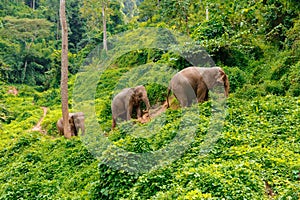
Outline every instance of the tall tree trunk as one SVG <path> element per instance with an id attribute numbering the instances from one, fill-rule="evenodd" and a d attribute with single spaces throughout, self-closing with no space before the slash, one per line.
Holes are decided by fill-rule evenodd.
<path id="1" fill-rule="evenodd" d="M 21 82 L 23 85 L 26 75 L 27 67 L 28 61 L 27 63 L 27 58 L 25 61 L 23 75 L 22 73 L 22 78 Z"/>
<path id="2" fill-rule="evenodd" d="M 65 0 L 60 0 L 60 18 L 62 30 L 62 43 L 61 64 L 61 93 L 62 111 L 64 130 L 64 136 L 67 138 L 71 138 L 71 132 L 69 122 L 68 100 L 68 34 L 66 18 L 65 5 Z"/>
<path id="3" fill-rule="evenodd" d="M 106 20 L 105 13 L 106 5 L 104 1 L 103 0 L 102 7 L 102 12 L 103 28 L 103 48 L 106 52 L 107 50 L 107 35 L 106 24 Z"/>
<path id="4" fill-rule="evenodd" d="M 24 68 L 21 80 L 22 85 L 23 84 L 25 80 L 27 69 L 28 64 L 27 57 L 27 56 L 29 53 L 30 48 L 34 41 L 33 37 L 32 39 L 32 42 L 28 44 L 25 42 L 25 48 L 26 54 L 25 59 Z"/>

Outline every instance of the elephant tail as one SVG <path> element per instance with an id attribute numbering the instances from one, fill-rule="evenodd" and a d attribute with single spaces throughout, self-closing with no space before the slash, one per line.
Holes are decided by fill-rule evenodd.
<path id="1" fill-rule="evenodd" d="M 113 116 L 112 121 L 112 131 L 115 127 L 116 125 L 116 120 Z"/>
<path id="2" fill-rule="evenodd" d="M 167 99 L 167 108 L 169 108 L 170 107 L 169 102 L 169 97 L 171 90 L 170 86 L 169 88 L 168 86 L 166 101 Z"/>

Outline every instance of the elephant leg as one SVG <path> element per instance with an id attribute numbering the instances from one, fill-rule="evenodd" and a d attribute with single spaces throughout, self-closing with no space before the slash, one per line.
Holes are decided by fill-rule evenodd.
<path id="1" fill-rule="evenodd" d="M 193 90 L 189 90 L 185 92 L 184 92 L 181 96 L 179 100 L 180 103 L 182 107 L 188 107 L 192 105 L 194 102 L 195 104 L 196 97 L 195 92 Z"/>
<path id="2" fill-rule="evenodd" d="M 173 93 L 176 98 L 179 102 L 182 108 L 183 107 L 187 107 L 188 105 L 188 101 L 187 96 L 185 92 L 183 87 L 182 86 L 178 86 L 177 84 L 176 88 L 173 89 Z"/>
<path id="3" fill-rule="evenodd" d="M 127 121 L 131 119 L 133 107 L 132 103 L 131 102 L 128 106 L 127 112 L 126 115 L 126 119 Z"/>
<path id="4" fill-rule="evenodd" d="M 62 118 L 58 120 L 56 126 L 58 131 L 60 135 L 64 135 L 63 125 L 62 120 Z"/>
<path id="5" fill-rule="evenodd" d="M 197 101 L 199 102 L 203 102 L 208 100 L 208 91 L 209 91 L 205 83 L 203 82 L 202 82 L 198 85 L 197 92 Z"/>
<path id="6" fill-rule="evenodd" d="M 114 116 L 112 119 L 112 129 L 115 128 L 116 124 L 116 118 Z"/>
<path id="7" fill-rule="evenodd" d="M 141 105 L 138 105 L 136 110 L 137 114 L 137 118 L 141 118 L 142 116 L 142 112 L 140 106 Z"/>
<path id="8" fill-rule="evenodd" d="M 199 102 L 203 102 L 208 100 L 208 90 L 204 90 L 206 91 L 202 91 L 197 94 L 197 101 Z"/>
<path id="9" fill-rule="evenodd" d="M 182 99 L 182 101 L 180 103 L 182 107 L 188 107 L 189 105 L 188 99 Z"/>
<path id="10" fill-rule="evenodd" d="M 195 92 L 193 88 L 190 84 L 190 83 L 185 80 L 180 83 L 182 85 L 178 86 L 177 87 L 176 92 L 176 96 L 180 103 L 182 107 L 187 107 L 191 106 L 191 104 L 195 102 L 196 98 L 196 96 Z"/>
<path id="11" fill-rule="evenodd" d="M 69 122 L 71 134 L 71 136 L 77 136 L 78 134 L 77 133 L 76 126 L 75 125 L 73 116 L 71 117 L 69 117 Z"/>

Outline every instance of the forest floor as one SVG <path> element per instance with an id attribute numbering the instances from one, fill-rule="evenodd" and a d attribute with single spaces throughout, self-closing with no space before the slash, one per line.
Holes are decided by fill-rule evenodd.
<path id="1" fill-rule="evenodd" d="M 156 104 L 158 105 L 153 106 L 153 108 L 151 108 L 149 112 L 150 114 L 150 118 L 155 118 L 160 115 L 167 110 L 168 106 L 168 102 L 166 101 L 161 104 Z M 171 102 L 173 102 L 175 97 L 173 96 L 172 96 L 169 98 L 170 108 L 174 110 L 174 109 L 178 109 L 180 106 L 178 104 L 174 103 Z M 144 118 L 144 117 L 145 116 L 141 117 Z"/>

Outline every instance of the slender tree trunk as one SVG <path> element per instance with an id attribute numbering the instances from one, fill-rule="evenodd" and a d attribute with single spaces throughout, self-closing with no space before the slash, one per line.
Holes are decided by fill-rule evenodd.
<path id="1" fill-rule="evenodd" d="M 25 77 L 26 77 L 27 65 L 28 64 L 27 59 L 25 61 L 23 74 L 22 77 L 22 85 L 24 83 Z"/>
<path id="2" fill-rule="evenodd" d="M 32 9 L 35 10 L 35 0 L 33 0 L 32 3 Z"/>
<path id="3" fill-rule="evenodd" d="M 64 136 L 67 138 L 71 138 L 71 132 L 69 122 L 68 100 L 68 34 L 66 18 L 65 5 L 65 0 L 60 0 L 60 18 L 62 30 L 62 43 L 61 64 L 61 93 L 62 111 L 64 130 Z"/>
<path id="4" fill-rule="evenodd" d="M 26 56 L 27 58 L 27 55 L 29 52 L 31 45 L 32 43 L 33 45 L 34 40 L 32 37 L 32 42 L 28 44 L 25 42 L 26 57 L 25 58 L 24 68 L 21 80 L 22 85 L 23 84 L 25 80 L 27 70 L 28 62 Z"/>
<path id="5" fill-rule="evenodd" d="M 206 10 L 206 19 L 208 22 L 209 18 L 209 12 L 208 7 L 207 5 L 205 12 Z"/>
<path id="6" fill-rule="evenodd" d="M 102 12 L 103 28 L 103 48 L 106 52 L 107 50 L 107 35 L 106 24 L 106 20 L 105 13 L 106 5 L 104 1 L 102 4 Z"/>

